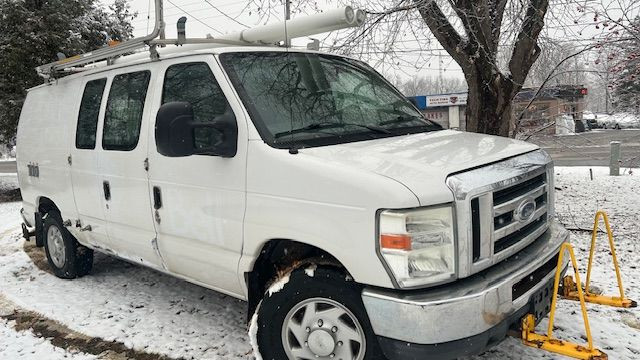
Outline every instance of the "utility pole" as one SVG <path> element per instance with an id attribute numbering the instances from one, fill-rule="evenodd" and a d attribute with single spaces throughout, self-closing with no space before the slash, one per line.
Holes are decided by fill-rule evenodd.
<path id="1" fill-rule="evenodd" d="M 290 20 L 291 16 L 291 10 L 290 6 L 291 6 L 290 0 L 285 0 L 285 20 Z"/>

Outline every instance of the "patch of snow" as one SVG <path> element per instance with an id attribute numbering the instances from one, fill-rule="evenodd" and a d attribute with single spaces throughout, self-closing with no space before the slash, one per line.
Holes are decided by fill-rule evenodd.
<path id="1" fill-rule="evenodd" d="M 316 264 L 312 264 L 312 265 L 306 268 L 305 270 L 305 274 L 310 277 L 314 277 L 316 269 L 317 269 L 317 265 Z"/>
<path id="2" fill-rule="evenodd" d="M 596 115 L 593 112 L 589 111 L 584 111 L 582 116 L 583 120 L 594 120 L 596 119 Z"/>
<path id="3" fill-rule="evenodd" d="M 261 304 L 259 303 L 257 308 L 251 319 L 249 330 L 248 332 L 250 343 L 252 347 L 255 360 L 263 360 L 263 359 L 260 353 L 257 339 L 258 325 L 258 314 Z"/>
<path id="4" fill-rule="evenodd" d="M 30 331 L 18 331 L 13 327 L 16 322 L 0 320 L 0 358 L 14 360 L 26 359 L 69 360 L 86 360 L 97 359 L 97 357 L 92 355 L 67 351 L 52 345 L 50 341 L 37 336 Z"/>
<path id="5" fill-rule="evenodd" d="M 274 294 L 277 293 L 282 290 L 289 281 L 290 279 L 290 273 L 286 273 L 288 274 L 282 276 L 275 282 L 269 287 L 268 291 L 267 291 L 270 297 Z"/>

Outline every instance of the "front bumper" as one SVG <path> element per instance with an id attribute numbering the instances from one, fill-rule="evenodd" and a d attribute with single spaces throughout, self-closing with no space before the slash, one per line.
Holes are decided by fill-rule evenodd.
<path id="1" fill-rule="evenodd" d="M 503 339 L 509 327 L 527 313 L 534 310 L 533 295 L 546 290 L 553 279 L 560 247 L 569 237 L 569 232 L 554 221 L 544 234 L 521 252 L 482 272 L 454 283 L 429 289 L 406 292 L 380 289 L 364 289 L 362 298 L 374 332 L 379 338 L 380 344 L 388 359 L 437 358 L 449 359 L 482 352 Z M 544 317 L 548 307 L 535 310 Z"/>

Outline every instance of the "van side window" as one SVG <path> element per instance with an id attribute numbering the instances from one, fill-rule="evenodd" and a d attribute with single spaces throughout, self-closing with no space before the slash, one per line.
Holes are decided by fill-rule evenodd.
<path id="1" fill-rule="evenodd" d="M 105 79 L 99 79 L 87 82 L 84 91 L 79 111 L 76 135 L 76 149 L 95 149 L 98 119 L 103 95 L 107 80 Z"/>
<path id="2" fill-rule="evenodd" d="M 187 102 L 192 105 L 194 113 L 194 120 L 197 122 L 211 122 L 218 116 L 224 114 L 228 106 L 226 99 L 207 63 L 198 63 L 187 63 L 170 66 L 166 72 L 163 90 L 162 104 L 173 102 Z M 220 141 L 218 133 L 206 128 L 198 128 L 195 134 L 195 146 L 200 149 L 210 147 Z"/>
<path id="3" fill-rule="evenodd" d="M 150 71 L 134 72 L 115 76 L 110 90 L 105 117 L 102 143 L 105 150 L 112 150 L 129 151 L 135 149 L 139 139 L 141 122 L 150 78 Z"/>

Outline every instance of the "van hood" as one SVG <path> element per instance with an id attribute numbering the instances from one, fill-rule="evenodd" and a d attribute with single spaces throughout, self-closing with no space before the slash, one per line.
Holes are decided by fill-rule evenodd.
<path id="1" fill-rule="evenodd" d="M 446 184 L 446 178 L 454 173 L 488 164 L 538 149 L 536 145 L 508 138 L 449 130 L 437 131 L 439 132 L 424 133 L 359 142 L 305 149 L 301 153 L 346 166 L 354 167 L 396 180 L 401 183 L 414 193 L 422 206 L 454 201 L 453 196 Z"/>

